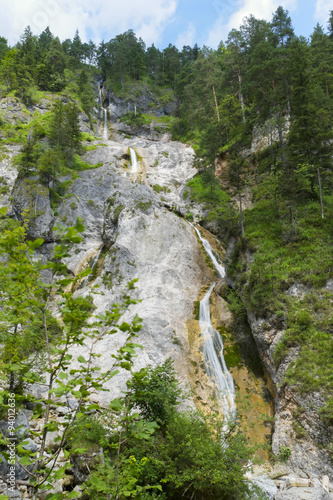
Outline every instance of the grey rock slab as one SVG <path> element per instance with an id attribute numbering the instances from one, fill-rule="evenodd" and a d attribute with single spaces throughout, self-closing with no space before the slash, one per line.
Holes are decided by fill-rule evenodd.
<path id="1" fill-rule="evenodd" d="M 139 169 L 142 173 L 144 177 L 146 185 L 159 190 L 159 195 L 164 201 L 172 206 L 180 208 L 185 204 L 182 196 L 186 183 L 198 172 L 194 165 L 194 152 L 192 148 L 184 144 L 170 140 L 164 141 L 151 141 L 147 139 L 142 139 L 134 138 L 132 139 L 127 139 L 123 142 L 134 149 L 138 154 L 140 158 Z"/>
<path id="2" fill-rule="evenodd" d="M 264 476 L 259 476 L 254 479 L 250 481 L 255 485 L 260 488 L 260 489 L 264 494 L 266 499 L 269 500 L 274 500 L 276 494 L 278 490 L 277 487 L 274 482 L 270 477 Z M 253 494 L 253 499 L 258 497 L 254 496 Z"/>
<path id="3" fill-rule="evenodd" d="M 48 494 L 61 494 L 63 490 L 62 485 L 62 480 L 59 480 L 55 482 L 52 489 L 50 490 L 40 490 L 38 491 L 36 496 L 38 500 L 45 500 Z"/>
<path id="4" fill-rule="evenodd" d="M 28 410 L 22 410 L 16 417 L 13 423 L 14 430 L 17 437 L 19 439 L 25 438 L 28 434 L 29 430 L 29 418 L 31 414 Z M 11 437 L 9 429 L 9 423 L 4 420 L 0 420 L 0 428 L 6 437 Z"/>
<path id="5" fill-rule="evenodd" d="M 22 499 L 22 495 L 20 491 L 16 490 L 13 491 L 9 489 L 5 489 L 2 494 L 8 497 L 8 500 L 17 499 Z"/>
<path id="6" fill-rule="evenodd" d="M 80 177 L 73 182 L 69 191 L 74 197 L 67 198 L 59 208 L 59 218 L 66 216 L 66 223 L 72 224 L 77 216 L 82 217 L 86 227 L 82 242 L 73 249 L 71 256 L 65 264 L 75 273 L 92 264 L 104 243 L 109 250 L 106 254 L 100 274 L 93 283 L 85 282 L 76 294 L 88 295 L 91 285 L 99 285 L 99 294 L 93 296 L 97 314 L 105 312 L 113 302 L 119 301 L 128 281 L 138 278 L 137 287 L 133 297 L 140 299 L 142 303 L 133 305 L 123 319 L 130 322 L 136 313 L 143 319 L 143 328 L 139 335 L 138 343 L 144 346 L 139 351 L 134 365 L 138 369 L 150 363 L 155 365 L 164 361 L 170 356 L 179 361 L 182 379 L 186 379 L 184 363 L 180 361 L 182 354 L 180 347 L 173 343 L 175 334 L 185 346 L 187 342 L 186 321 L 192 317 L 193 303 L 197 298 L 202 281 L 202 271 L 198 263 L 201 253 L 194 231 L 184 220 L 162 207 L 159 197 L 148 187 L 125 178 L 108 165 L 80 173 Z M 123 332 L 105 337 L 98 343 L 96 350 L 102 357 L 97 361 L 103 368 L 112 366 L 111 354 L 123 345 L 126 337 Z M 99 394 L 99 401 L 104 405 L 124 389 L 126 380 L 122 373 L 105 386 L 111 391 Z M 69 206 L 73 198 L 77 207 L 73 212 Z M 76 348 L 74 355 L 84 354 L 83 348 Z"/>
<path id="7" fill-rule="evenodd" d="M 12 469 L 13 465 L 8 463 L 5 459 L 1 453 L 0 454 L 0 476 L 4 477 L 8 477 L 9 474 Z M 19 458 L 20 457 L 16 456 L 16 463 L 14 464 L 15 470 L 15 478 L 18 480 L 24 480 L 28 478 L 29 474 L 20 466 L 18 462 Z M 33 464 L 30 466 L 24 467 L 27 469 L 31 472 L 33 468 Z"/>
<path id="8" fill-rule="evenodd" d="M 293 487 L 287 490 L 283 490 L 279 492 L 275 495 L 275 500 L 332 500 L 332 495 L 330 494 L 321 487 L 317 486 L 318 487 L 309 487 L 305 488 L 299 487 Z"/>
<path id="9" fill-rule="evenodd" d="M 14 187 L 18 172 L 16 167 L 13 161 L 15 157 L 19 152 L 21 145 L 8 145 L 4 146 L 0 155 L 0 185 L 3 189 L 3 191 L 0 195 L 0 208 L 6 206 L 11 208 L 11 197 L 12 191 Z"/>
<path id="10" fill-rule="evenodd" d="M 37 451 L 38 447 L 36 443 L 30 438 L 27 438 L 22 442 L 27 444 L 22 444 L 23 449 L 33 452 L 33 453 Z"/>

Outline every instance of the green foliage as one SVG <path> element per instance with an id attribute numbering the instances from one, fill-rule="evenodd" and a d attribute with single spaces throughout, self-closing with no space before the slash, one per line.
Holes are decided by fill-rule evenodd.
<path id="1" fill-rule="evenodd" d="M 286 462 L 290 456 L 291 454 L 291 449 L 288 447 L 283 447 L 283 445 L 280 449 L 279 454 L 279 458 L 281 462 Z"/>
<path id="2" fill-rule="evenodd" d="M 170 189 L 166 186 L 161 186 L 157 184 L 156 184 L 152 186 L 154 191 L 158 193 L 163 192 L 170 192 Z"/>
<path id="3" fill-rule="evenodd" d="M 74 153 L 80 152 L 81 148 L 81 135 L 79 127 L 79 108 L 75 103 L 69 102 L 65 105 L 62 100 L 58 100 L 54 105 L 52 111 L 48 134 L 51 145 L 58 147 L 63 152 L 70 163 L 72 161 Z"/>
<path id="4" fill-rule="evenodd" d="M 137 112 L 136 114 L 133 112 L 129 112 L 121 116 L 120 121 L 125 122 L 130 125 L 132 126 L 141 127 L 144 125 L 149 126 L 152 120 L 152 115 L 146 114 L 140 113 L 142 112 Z"/>
<path id="5" fill-rule="evenodd" d="M 237 232 L 237 225 L 235 213 L 230 203 L 230 197 L 226 191 L 222 188 L 221 184 L 214 174 L 212 169 L 210 168 L 201 171 L 188 182 L 187 185 L 190 190 L 186 190 L 185 192 L 186 201 L 203 204 L 204 207 L 207 211 L 206 220 L 214 223 L 219 229 L 220 236 L 224 237 L 229 233 Z"/>
<path id="6" fill-rule="evenodd" d="M 117 495 L 121 498 L 127 497 L 148 499 L 152 498 L 171 499 L 183 498 L 213 499 L 218 498 L 239 499 L 246 498 L 247 485 L 243 478 L 244 467 L 249 456 L 249 451 L 241 435 L 237 431 L 222 433 L 222 421 L 216 417 L 208 417 L 196 412 L 178 412 L 176 407 L 181 392 L 175 377 L 171 360 L 167 360 L 163 365 L 154 369 L 150 367 L 134 374 L 128 385 L 128 390 L 123 399 L 114 400 L 110 406 L 109 424 L 112 428 L 110 438 L 102 440 L 105 452 L 104 461 L 94 471 L 86 483 L 85 490 L 91 499 L 97 499 L 106 494 Z M 136 407 L 140 409 L 140 415 L 135 412 Z"/>
<path id="7" fill-rule="evenodd" d="M 243 318 L 247 316 L 246 310 L 241 300 L 232 288 L 228 288 L 226 296 L 230 310 L 239 318 Z"/>
<path id="8" fill-rule="evenodd" d="M 150 367 L 143 369 L 139 372 L 133 374 L 133 379 L 128 384 L 129 394 L 132 395 L 132 400 L 134 407 L 139 409 L 142 416 L 148 420 L 155 421 L 160 424 L 165 424 L 174 412 L 180 396 L 181 392 L 178 386 L 178 382 L 176 378 L 171 357 L 162 365 L 154 369 Z"/>
<path id="9" fill-rule="evenodd" d="M 24 386 L 24 399 L 38 403 L 43 402 L 31 396 L 27 385 L 32 383 L 45 384 L 44 373 L 48 373 L 48 393 L 45 411 L 39 403 L 35 408 L 35 418 L 44 413 L 43 430 L 37 433 L 42 443 L 38 456 L 17 445 L 18 462 L 38 470 L 38 474 L 32 474 L 31 480 L 36 490 L 50 486 L 63 472 L 69 463 L 55 471 L 48 466 L 49 460 L 45 455 L 45 445 L 48 432 L 60 431 L 59 447 L 54 456 L 55 462 L 65 446 L 77 419 L 100 406 L 89 403 L 91 393 L 103 389 L 103 384 L 117 374 L 120 369 L 131 370 L 137 345 L 132 341 L 141 328 L 140 320 L 136 315 L 131 324 L 119 321 L 123 312 L 135 302 L 125 293 L 121 304 L 113 304 L 103 317 L 93 318 L 94 305 L 92 296 L 76 296 L 68 290 L 90 273 L 90 268 L 72 278 L 62 261 L 72 244 L 81 242 L 79 234 L 85 228 L 78 219 L 75 227 L 68 228 L 58 227 L 58 243 L 55 247 L 52 259 L 46 264 L 36 258 L 35 252 L 43 243 L 43 239 L 25 242 L 25 229 L 16 222 L 5 218 L 5 210 L 1 210 L 0 254 L 3 264 L 0 268 L 1 279 L 0 292 L 2 307 L 0 313 L 0 325 L 2 340 L 2 349 L 0 361 L 0 373 L 5 389 L 1 391 L 0 398 L 2 402 L 15 398 L 19 403 Z M 94 345 L 102 336 L 115 334 L 120 331 L 124 333 L 127 340 L 112 357 L 113 361 L 106 370 L 102 370 L 92 362 L 100 356 L 94 352 Z M 78 409 L 68 415 L 62 423 L 50 421 L 50 404 L 59 405 L 58 398 L 69 395 L 78 401 Z M 58 305 L 61 321 L 57 322 L 50 316 L 49 305 L 54 294 L 59 298 Z M 71 439 L 73 454 L 81 451 L 72 445 L 78 440 L 82 426 L 82 420 Z M 89 438 L 83 436 L 85 440 L 92 441 L 104 435 L 96 425 Z M 43 282 L 41 274 L 46 268 L 53 273 L 53 283 Z M 86 346 L 86 351 L 76 357 L 68 352 L 75 346 Z M 129 282 L 128 290 L 134 289 L 134 282 Z M 6 440 L 1 439 L 1 444 L 6 444 Z"/>

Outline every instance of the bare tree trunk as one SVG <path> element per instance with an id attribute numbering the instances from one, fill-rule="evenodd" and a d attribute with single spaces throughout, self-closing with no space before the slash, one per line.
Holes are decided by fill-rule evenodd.
<path id="1" fill-rule="evenodd" d="M 283 168 L 286 169 L 287 167 L 287 163 L 285 153 L 285 147 L 284 143 L 283 132 L 282 127 L 280 121 L 280 114 L 278 111 L 277 115 L 277 119 L 278 133 L 281 150 L 281 156 Z"/>
<path id="2" fill-rule="evenodd" d="M 330 126 L 331 130 L 333 130 L 332 117 L 331 113 L 331 109 L 330 108 L 329 114 L 330 122 Z M 325 79 L 326 93 L 328 98 L 330 98 L 329 94 L 328 85 L 327 79 Z"/>
<path id="3" fill-rule="evenodd" d="M 239 192 L 239 196 L 240 212 L 241 231 L 242 239 L 244 239 L 245 235 L 244 229 L 243 214 L 242 205 L 242 201 L 241 192 Z"/>
<path id="4" fill-rule="evenodd" d="M 323 204 L 322 197 L 321 180 L 319 168 L 318 166 L 317 171 L 318 176 L 319 190 L 320 199 L 321 211 L 321 215 L 322 219 L 324 219 Z"/>
<path id="5" fill-rule="evenodd" d="M 222 144 L 221 128 L 220 117 L 219 110 L 216 95 L 214 85 L 212 86 L 214 98 L 216 110 L 218 122 L 219 132 L 219 139 L 220 147 Z"/>
<path id="6" fill-rule="evenodd" d="M 241 86 L 242 80 L 240 72 L 240 70 L 238 67 L 238 72 L 239 90 L 239 95 L 242 112 L 242 116 L 244 125 L 245 125 L 245 118 L 244 103 L 244 99 L 242 94 L 242 90 Z"/>

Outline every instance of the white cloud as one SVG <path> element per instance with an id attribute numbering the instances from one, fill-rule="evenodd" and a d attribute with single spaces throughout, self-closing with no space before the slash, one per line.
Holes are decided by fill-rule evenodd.
<path id="1" fill-rule="evenodd" d="M 211 47 L 216 48 L 221 40 L 226 40 L 231 29 L 238 29 L 245 17 L 247 17 L 251 14 L 260 19 L 271 20 L 273 11 L 274 13 L 278 6 L 282 5 L 285 10 L 294 11 L 297 5 L 297 0 L 260 0 L 245 0 L 237 4 L 231 4 L 231 0 L 215 0 L 214 4 L 218 15 L 216 20 L 209 32 L 206 44 Z"/>
<path id="2" fill-rule="evenodd" d="M 39 34 L 49 25 L 51 31 L 61 39 L 72 38 L 77 28 L 83 41 L 87 41 L 86 30 L 90 32 L 94 41 L 100 41 L 101 33 L 105 33 L 105 39 L 108 40 L 116 35 L 132 28 L 137 35 L 143 37 L 147 44 L 156 43 L 160 38 L 166 26 L 176 12 L 177 0 L 131 0 L 116 1 L 112 0 L 65 0 L 15 0 L 11 2 L 7 0 L 0 0 L 0 6 L 6 2 L 6 6 L 2 6 L 0 24 L 0 35 L 8 38 L 10 44 L 15 44 L 26 26 L 30 25 L 34 34 Z"/>
<path id="3" fill-rule="evenodd" d="M 193 46 L 195 42 L 196 33 L 196 29 L 194 25 L 190 22 L 186 31 L 183 32 L 178 35 L 175 45 L 177 46 L 177 48 L 181 49 L 186 45 Z"/>
<path id="4" fill-rule="evenodd" d="M 331 0 L 330 1 L 324 0 L 317 0 L 316 4 L 315 15 L 315 19 L 319 22 L 326 27 L 329 18 L 329 14 L 330 10 L 333 10 L 333 1 Z"/>

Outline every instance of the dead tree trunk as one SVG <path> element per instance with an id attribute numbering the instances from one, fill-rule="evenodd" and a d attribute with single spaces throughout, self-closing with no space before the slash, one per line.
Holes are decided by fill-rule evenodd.
<path id="1" fill-rule="evenodd" d="M 243 214 L 242 205 L 242 201 L 241 192 L 239 192 L 239 196 L 240 214 L 241 232 L 242 239 L 244 239 L 245 235 L 244 229 Z"/>
<path id="2" fill-rule="evenodd" d="M 216 110 L 218 122 L 219 134 L 219 140 L 220 146 L 222 146 L 222 142 L 221 127 L 220 117 L 218 105 L 215 90 L 214 85 L 212 86 L 214 98 Z"/>
<path id="3" fill-rule="evenodd" d="M 318 166 L 317 171 L 318 176 L 319 190 L 320 201 L 321 209 L 321 215 L 322 219 L 324 219 L 323 204 L 322 197 L 321 180 L 319 168 Z"/>

